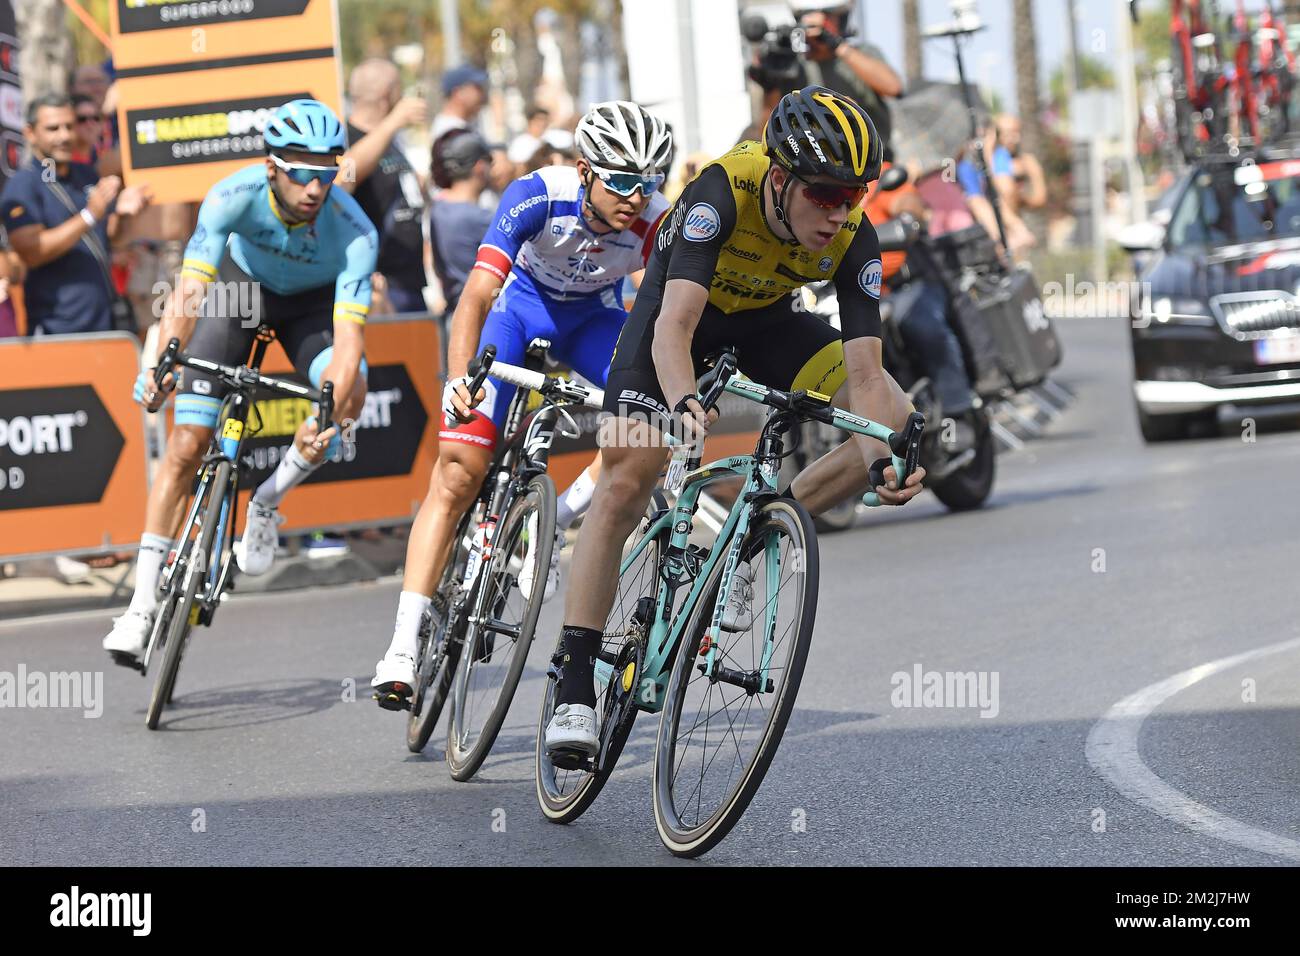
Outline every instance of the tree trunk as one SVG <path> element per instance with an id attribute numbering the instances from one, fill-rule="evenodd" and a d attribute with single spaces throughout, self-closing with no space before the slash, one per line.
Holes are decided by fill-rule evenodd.
<path id="1" fill-rule="evenodd" d="M 902 7 L 904 46 L 904 69 L 907 85 L 911 87 L 919 82 L 923 75 L 923 59 L 919 15 L 919 0 L 903 0 Z"/>
<path id="2" fill-rule="evenodd" d="M 534 18 L 529 11 L 525 10 L 520 18 L 513 25 L 512 38 L 514 42 L 515 65 L 518 88 L 524 100 L 526 108 L 535 105 L 535 97 L 542 73 L 542 63 L 537 44 L 537 36 Z"/>
<path id="3" fill-rule="evenodd" d="M 1024 152 L 1041 155 L 1043 139 L 1038 61 L 1032 0 L 1013 0 L 1014 34 L 1014 47 L 1018 109 L 1022 127 L 1022 148 Z"/>
<path id="4" fill-rule="evenodd" d="M 573 98 L 575 112 L 582 113 L 585 105 L 580 101 L 582 68 L 584 56 L 584 47 L 582 35 L 583 18 L 574 12 L 567 12 L 557 22 L 557 39 L 560 45 L 565 83 L 566 87 Z"/>
<path id="5" fill-rule="evenodd" d="M 29 101 L 38 96 L 50 93 L 67 94 L 70 71 L 73 65 L 71 35 L 65 24 L 66 9 L 62 0 L 15 0 L 16 25 L 20 41 L 19 68 L 24 100 Z"/>
<path id="6" fill-rule="evenodd" d="M 615 57 L 618 73 L 620 87 L 617 96 L 622 99 L 630 99 L 630 78 L 628 60 L 623 29 L 623 17 L 622 0 L 612 0 L 611 6 L 612 10 L 609 29 L 611 40 L 611 55 Z"/>

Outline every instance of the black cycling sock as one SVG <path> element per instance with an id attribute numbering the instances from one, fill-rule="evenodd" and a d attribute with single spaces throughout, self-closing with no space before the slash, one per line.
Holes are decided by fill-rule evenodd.
<path id="1" fill-rule="evenodd" d="M 594 708 L 596 703 L 594 680 L 594 663 L 601 646 L 603 634 L 601 630 L 566 625 L 562 628 L 561 649 L 557 656 L 560 677 L 556 690 L 556 706 L 563 704 L 581 704 Z"/>
<path id="2" fill-rule="evenodd" d="M 778 497 L 793 500 L 797 500 L 796 496 L 792 492 L 792 484 L 779 493 Z"/>

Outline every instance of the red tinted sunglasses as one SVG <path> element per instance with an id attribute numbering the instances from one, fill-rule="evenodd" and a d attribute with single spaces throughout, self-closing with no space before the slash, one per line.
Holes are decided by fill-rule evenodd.
<path id="1" fill-rule="evenodd" d="M 800 179 L 804 193 L 810 202 L 819 207 L 827 209 L 835 209 L 847 204 L 851 208 L 861 203 L 868 191 L 867 187 L 860 187 L 809 183 Z"/>

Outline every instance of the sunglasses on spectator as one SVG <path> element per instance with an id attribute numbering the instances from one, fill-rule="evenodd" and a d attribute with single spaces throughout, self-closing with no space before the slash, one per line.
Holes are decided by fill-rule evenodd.
<path id="1" fill-rule="evenodd" d="M 836 209 L 846 204 L 851 208 L 861 203 L 868 191 L 867 187 L 848 186 L 832 184 L 813 184 L 800 179 L 804 194 L 813 205 L 826 209 Z"/>
<path id="2" fill-rule="evenodd" d="M 629 197 L 640 187 L 644 196 L 648 197 L 658 190 L 665 180 L 665 176 L 661 174 L 649 177 L 630 173 L 616 173 L 598 168 L 592 167 L 593 172 L 609 190 L 620 196 Z"/>
<path id="3" fill-rule="evenodd" d="M 101 114 L 79 114 L 76 118 L 77 123 L 98 122 L 102 122 L 104 118 Z"/>
<path id="4" fill-rule="evenodd" d="M 331 184 L 339 174 L 340 170 L 339 166 L 321 166 L 299 163 L 288 163 L 275 154 L 270 154 L 273 163 L 287 175 L 291 181 L 299 185 L 306 186 L 314 180 L 318 180 L 327 185 Z"/>

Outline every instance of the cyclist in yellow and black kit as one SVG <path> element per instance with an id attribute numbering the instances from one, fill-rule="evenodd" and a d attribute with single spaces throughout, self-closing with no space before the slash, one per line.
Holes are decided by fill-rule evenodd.
<path id="1" fill-rule="evenodd" d="M 601 440 L 603 469 L 574 553 L 571 579 L 587 585 L 567 592 L 557 707 L 544 739 L 548 750 L 597 750 L 593 666 L 614 596 L 622 545 L 643 513 L 666 454 L 654 430 L 678 423 L 688 434 L 706 432 L 717 412 L 706 415 L 694 395 L 705 357 L 724 346 L 735 347 L 739 369 L 753 380 L 782 390 L 808 389 L 832 396 L 835 403 L 895 429 L 903 426 L 911 407 L 907 397 L 881 365 L 880 312 L 882 265 L 878 240 L 860 205 L 869 183 L 880 177 L 882 143 L 867 113 L 854 100 L 819 86 L 786 94 L 770 116 L 762 143 L 744 142 L 703 170 L 663 220 L 633 309 L 621 333 L 608 377 Z M 882 442 L 857 436 L 809 467 L 784 494 L 796 498 L 814 514 L 867 487 L 869 466 L 889 453 Z M 801 286 L 830 278 L 838 294 L 842 331 L 798 307 Z M 900 505 L 919 493 L 924 472 L 919 468 L 900 489 L 891 466 L 877 491 L 883 503 Z M 752 614 L 745 582 L 737 581 L 722 620 L 723 628 L 744 630 Z"/>

